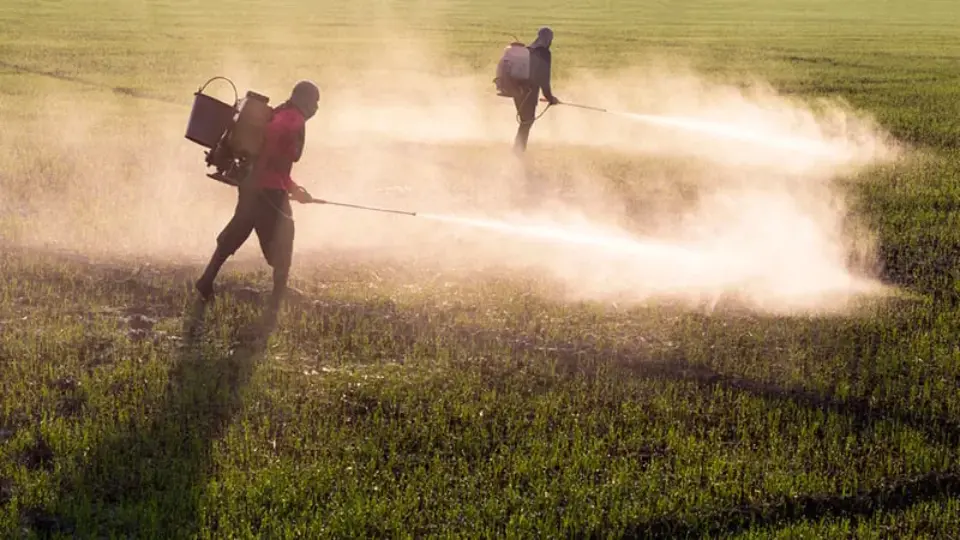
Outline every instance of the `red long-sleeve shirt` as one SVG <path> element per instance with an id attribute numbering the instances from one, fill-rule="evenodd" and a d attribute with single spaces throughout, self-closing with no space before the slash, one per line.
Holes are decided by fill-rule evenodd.
<path id="1" fill-rule="evenodd" d="M 259 156 L 254 166 L 254 173 L 261 188 L 270 189 L 289 190 L 297 184 L 291 178 L 292 165 L 300 159 L 302 153 L 304 141 L 305 118 L 299 110 L 292 106 L 277 107 L 272 118 L 265 129 L 263 145 Z"/>

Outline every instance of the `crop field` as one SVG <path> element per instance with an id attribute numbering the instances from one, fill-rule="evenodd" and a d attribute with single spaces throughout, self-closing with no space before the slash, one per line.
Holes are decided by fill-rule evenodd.
<path id="1" fill-rule="evenodd" d="M 519 4 L 496 0 L 209 2 L 118 0 L 4 0 L 0 13 L 0 537 L 651 537 L 824 538 L 957 537 L 960 521 L 960 4 L 955 1 L 695 0 L 676 2 L 613 0 Z M 217 75 L 281 103 L 297 79 L 315 79 L 323 95 L 292 176 L 320 199 L 418 211 L 415 217 L 294 203 L 297 232 L 291 288 L 274 326 L 260 324 L 271 276 L 254 237 L 223 267 L 214 303 L 199 305 L 193 288 L 237 202 L 235 191 L 206 177 L 203 149 L 183 138 L 195 91 Z M 552 106 L 534 125 L 522 166 L 510 150 L 517 127 L 512 102 L 497 96 L 491 79 L 500 53 L 515 36 L 528 44 L 544 24 L 554 29 L 552 87 L 560 101 L 607 108 L 607 112 Z M 684 116 L 720 122 L 727 131 L 665 128 L 654 120 Z M 834 150 L 824 155 L 772 144 L 802 135 Z M 628 231 L 636 258 L 597 247 L 626 244 L 596 231 Z M 230 85 L 214 80 L 203 91 L 232 103 Z M 544 243 L 523 219 L 567 241 Z"/>

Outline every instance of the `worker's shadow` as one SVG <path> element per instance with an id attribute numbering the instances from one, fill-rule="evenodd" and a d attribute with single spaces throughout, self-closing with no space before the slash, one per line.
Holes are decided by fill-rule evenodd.
<path id="1" fill-rule="evenodd" d="M 63 532 L 80 535 L 173 538 L 192 536 L 200 520 L 199 510 L 206 480 L 210 475 L 213 462 L 214 444 L 242 404 L 242 395 L 275 324 L 274 318 L 267 316 L 259 324 L 243 333 L 240 344 L 231 352 L 221 352 L 203 339 L 205 307 L 199 300 L 187 309 L 182 328 L 182 351 L 170 368 L 163 396 L 155 402 L 147 394 L 140 402 L 152 409 L 145 412 L 146 421 L 139 423 L 117 418 L 118 431 L 105 434 L 103 440 L 93 449 L 75 476 L 66 478 L 47 525 L 48 532 Z"/>

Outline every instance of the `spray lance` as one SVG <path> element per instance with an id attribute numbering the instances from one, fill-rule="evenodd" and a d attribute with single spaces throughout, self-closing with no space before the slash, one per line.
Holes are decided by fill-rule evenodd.
<path id="1" fill-rule="evenodd" d="M 372 211 L 405 215 L 415 216 L 418 215 L 414 212 L 399 210 L 378 208 L 353 204 L 331 201 L 315 198 L 311 198 L 307 203 L 322 204 L 326 204 L 357 209 Z"/>
<path id="2" fill-rule="evenodd" d="M 593 106 L 585 105 L 563 102 L 558 101 L 557 104 L 562 105 L 601 112 L 608 113 L 612 112 L 607 109 Z M 549 103 L 548 99 L 542 98 L 539 101 Z"/>

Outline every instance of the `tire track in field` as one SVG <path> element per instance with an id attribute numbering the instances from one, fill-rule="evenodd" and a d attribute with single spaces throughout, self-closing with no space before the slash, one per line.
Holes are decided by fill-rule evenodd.
<path id="1" fill-rule="evenodd" d="M 8 62 L 0 60 L 0 68 L 4 68 L 19 73 L 52 78 L 66 82 L 71 82 L 95 88 L 104 89 L 120 94 L 140 99 L 144 99 L 173 105 L 186 106 L 185 102 L 150 94 L 134 88 L 118 86 L 112 86 L 99 82 L 69 74 L 61 71 L 50 71 Z"/>
<path id="2" fill-rule="evenodd" d="M 667 518 L 632 525 L 623 533 L 627 538 L 642 537 L 724 536 L 754 529 L 775 526 L 779 527 L 802 521 L 818 522 L 824 518 L 851 518 L 851 529 L 855 529 L 859 523 L 881 512 L 886 513 L 905 510 L 919 503 L 935 500 L 948 496 L 960 494 L 960 472 L 931 472 L 915 478 L 903 478 L 881 487 L 847 496 L 827 496 L 809 495 L 783 500 L 776 503 L 730 508 L 707 514 L 693 522 L 685 519 Z"/>

